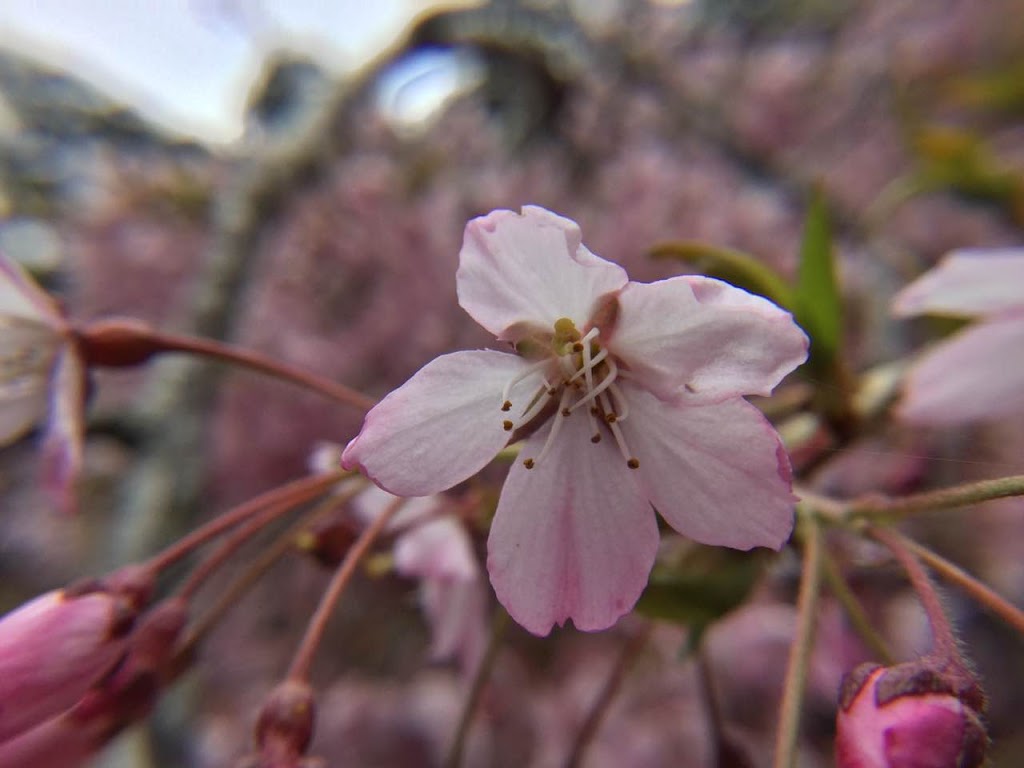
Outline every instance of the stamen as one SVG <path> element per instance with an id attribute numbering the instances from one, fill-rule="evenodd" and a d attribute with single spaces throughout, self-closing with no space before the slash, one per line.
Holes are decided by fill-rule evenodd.
<path id="1" fill-rule="evenodd" d="M 613 384 L 618 372 L 618 368 L 614 361 L 613 357 L 607 357 L 608 373 L 596 387 L 590 388 L 586 395 L 576 402 L 572 407 L 573 410 L 595 399 L 609 387 Z M 606 411 L 611 412 L 610 406 Z"/>
<path id="2" fill-rule="evenodd" d="M 620 387 L 614 383 L 609 386 L 609 393 L 614 397 L 615 403 L 615 414 L 618 421 L 624 421 L 629 416 L 629 406 L 628 401 L 623 394 Z"/>
<path id="3" fill-rule="evenodd" d="M 552 387 L 545 379 L 542 385 L 535 393 L 524 413 L 515 421 L 514 428 L 518 428 L 530 422 L 548 403 L 557 389 Z"/>
<path id="4" fill-rule="evenodd" d="M 611 431 L 622 456 L 626 461 L 627 466 L 632 469 L 639 469 L 639 461 L 636 457 L 632 455 L 626 443 L 625 438 L 619 425 L 616 420 L 612 419 L 608 423 L 609 430 Z M 611 414 L 611 407 L 608 401 L 608 396 L 604 395 L 601 399 L 601 404 Z"/>
<path id="5" fill-rule="evenodd" d="M 548 454 L 558 432 L 560 431 L 561 425 L 568 417 L 570 412 L 566 405 L 570 395 L 570 391 L 566 388 L 562 393 L 559 404 L 559 409 L 560 413 L 553 418 L 550 430 L 540 453 L 536 458 L 534 462 L 541 462 Z"/>
<path id="6" fill-rule="evenodd" d="M 548 360 L 542 360 L 528 366 L 517 374 L 510 380 L 505 385 L 502 392 L 502 403 L 501 410 L 506 412 L 510 410 L 512 406 L 510 398 L 511 389 L 520 382 L 548 364 Z"/>

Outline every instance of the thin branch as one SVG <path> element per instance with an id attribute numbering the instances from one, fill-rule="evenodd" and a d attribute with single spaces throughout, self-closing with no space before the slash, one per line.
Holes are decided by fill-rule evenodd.
<path id="1" fill-rule="evenodd" d="M 797 602 L 798 622 L 795 639 L 790 651 L 783 691 L 773 764 L 774 768 L 795 768 L 801 709 L 814 635 L 819 597 L 823 555 L 822 533 L 818 519 L 811 514 L 803 517 L 803 556 L 802 575 Z"/>
<path id="2" fill-rule="evenodd" d="M 478 704 L 488 681 L 510 622 L 510 618 L 506 611 L 498 607 L 492 621 L 490 634 L 485 652 L 474 674 L 471 685 L 463 705 L 453 739 L 444 763 L 447 768 L 460 768 L 470 727 Z"/>
<path id="3" fill-rule="evenodd" d="M 887 518 L 902 517 L 916 513 L 961 507 L 992 500 L 1016 496 L 1024 496 L 1024 474 L 965 484 L 944 489 L 894 498 L 876 497 L 853 501 L 844 505 L 846 517 Z"/>
<path id="4" fill-rule="evenodd" d="M 927 565 L 947 581 L 960 587 L 969 595 L 998 616 L 1018 632 L 1024 635 L 1024 612 L 975 577 L 965 571 L 955 564 L 926 547 L 906 537 L 901 536 L 903 544 Z"/>
<path id="5" fill-rule="evenodd" d="M 887 666 L 894 664 L 895 660 L 886 643 L 872 625 L 861 604 L 840 572 L 834 560 L 826 554 L 823 560 L 823 575 L 830 591 L 842 606 L 851 625 L 879 662 Z"/>
<path id="6" fill-rule="evenodd" d="M 329 619 L 354 574 L 357 567 L 399 508 L 407 501 L 403 498 L 398 498 L 388 505 L 362 533 L 348 552 L 324 593 L 295 655 L 287 675 L 289 680 L 307 683 L 313 658 L 325 631 Z"/>
<path id="7" fill-rule="evenodd" d="M 230 364 L 243 367 L 287 381 L 364 412 L 376 405 L 376 400 L 353 389 L 310 372 L 295 367 L 260 353 L 210 339 L 161 333 L 153 331 L 148 340 L 164 351 L 185 353 L 204 356 Z"/>
<path id="8" fill-rule="evenodd" d="M 348 492 L 328 499 L 319 504 L 277 537 L 270 546 L 263 550 L 223 592 L 214 604 L 189 630 L 188 634 L 178 647 L 176 657 L 189 659 L 198 645 L 231 608 L 238 604 L 241 597 L 258 582 L 261 577 L 287 553 L 295 548 L 296 537 L 323 516 L 348 500 L 366 486 L 356 481 Z"/>
<path id="9" fill-rule="evenodd" d="M 160 571 L 174 564 L 187 555 L 194 549 L 206 543 L 230 528 L 259 514 L 268 508 L 283 505 L 298 505 L 310 500 L 323 493 L 350 473 L 339 472 L 300 478 L 247 501 L 196 529 L 148 561 L 145 565 L 154 571 Z"/>
<path id="10" fill-rule="evenodd" d="M 577 733 L 565 764 L 565 768 L 580 768 L 585 753 L 598 731 L 615 696 L 619 690 L 628 672 L 648 641 L 652 628 L 652 624 L 647 624 L 629 639 L 622 649 L 609 675 L 594 701 L 581 727 Z"/>
<path id="11" fill-rule="evenodd" d="M 890 528 L 872 527 L 868 529 L 869 535 L 886 546 L 896 558 L 906 573 L 928 618 L 933 638 L 933 654 L 947 659 L 960 660 L 959 648 L 947 615 L 933 583 L 919 561 L 906 545 L 909 540 Z"/>

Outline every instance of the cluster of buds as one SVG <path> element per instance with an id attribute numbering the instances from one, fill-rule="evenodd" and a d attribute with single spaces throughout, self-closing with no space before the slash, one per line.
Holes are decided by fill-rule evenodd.
<path id="1" fill-rule="evenodd" d="M 151 572 L 133 567 L 116 572 L 106 579 L 47 593 L 0 619 L 0 768 L 31 766 L 69 768 L 83 763 L 125 726 L 146 716 L 163 685 L 172 675 L 175 646 L 187 618 L 187 607 L 183 600 L 172 599 L 145 610 L 153 580 Z"/>

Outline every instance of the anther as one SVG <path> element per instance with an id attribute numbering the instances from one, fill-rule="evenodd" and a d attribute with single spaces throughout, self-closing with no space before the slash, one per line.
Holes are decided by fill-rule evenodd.
<path id="1" fill-rule="evenodd" d="M 601 437 L 600 433 L 595 433 L 590 439 L 591 443 L 597 444 L 601 442 Z"/>
<path id="2" fill-rule="evenodd" d="M 614 424 L 618 419 L 615 413 L 612 412 L 605 415 L 604 419 L 605 419 L 606 423 L 610 424 Z"/>
<path id="3" fill-rule="evenodd" d="M 567 408 L 562 408 L 561 413 L 562 417 L 567 417 L 570 415 L 571 411 Z"/>
<path id="4" fill-rule="evenodd" d="M 584 345 L 580 342 L 576 341 L 573 345 L 573 351 L 576 352 L 582 352 L 584 348 Z"/>
<path id="5" fill-rule="evenodd" d="M 636 457 L 631 457 L 627 462 L 627 466 L 632 469 L 638 469 L 640 465 L 639 461 Z"/>
<path id="6" fill-rule="evenodd" d="M 535 462 L 533 458 L 528 458 L 523 461 L 523 466 L 527 469 L 533 469 L 535 465 Z"/>
<path id="7" fill-rule="evenodd" d="M 509 400 L 505 400 L 501 407 L 502 412 L 507 412 L 511 410 L 512 404 Z"/>
<path id="8" fill-rule="evenodd" d="M 511 420 L 503 420 L 503 427 L 504 431 L 512 431 L 514 425 Z"/>

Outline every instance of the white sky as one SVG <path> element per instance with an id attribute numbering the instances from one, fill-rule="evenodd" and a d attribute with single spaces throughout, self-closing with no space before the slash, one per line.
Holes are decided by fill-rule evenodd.
<path id="1" fill-rule="evenodd" d="M 314 55 L 332 71 L 341 72 L 360 65 L 392 42 L 412 19 L 429 7 L 447 4 L 434 0 L 0 0 L 0 46 L 67 69 L 141 112 L 150 119 L 177 132 L 223 143 L 239 137 L 244 103 L 248 87 L 257 72 L 261 53 L 284 47 Z"/>

